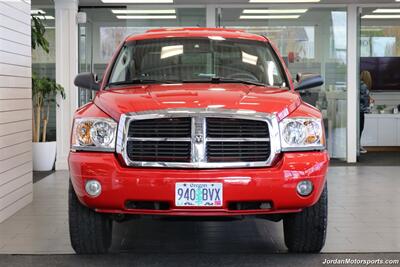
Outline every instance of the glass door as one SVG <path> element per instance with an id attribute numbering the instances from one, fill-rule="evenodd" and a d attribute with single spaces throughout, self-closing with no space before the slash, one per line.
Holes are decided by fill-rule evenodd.
<path id="1" fill-rule="evenodd" d="M 361 144 L 359 161 L 363 162 L 363 158 L 371 159 L 371 156 L 378 158 L 387 155 L 391 156 L 387 159 L 392 158 L 397 159 L 399 154 L 400 138 L 400 118 L 399 114 L 400 104 L 400 74 L 399 70 L 400 62 L 400 34 L 399 9 L 395 7 L 369 7 L 367 8 L 362 8 L 361 16 L 360 35 L 360 91 L 359 95 L 360 111 L 359 115 L 360 121 L 360 146 Z M 369 153 L 365 154 L 368 149 Z"/>

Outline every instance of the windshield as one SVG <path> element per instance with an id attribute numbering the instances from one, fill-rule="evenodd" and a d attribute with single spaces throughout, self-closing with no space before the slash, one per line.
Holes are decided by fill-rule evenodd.
<path id="1" fill-rule="evenodd" d="M 215 39 L 211 38 L 171 38 L 140 40 L 128 43 L 122 48 L 109 78 L 109 86 L 121 84 L 138 83 L 205 82 L 213 81 L 222 82 L 245 82 L 280 87 L 286 87 L 286 80 L 282 72 L 282 68 L 269 44 L 264 42 L 238 39 L 225 39 L 220 37 Z"/>

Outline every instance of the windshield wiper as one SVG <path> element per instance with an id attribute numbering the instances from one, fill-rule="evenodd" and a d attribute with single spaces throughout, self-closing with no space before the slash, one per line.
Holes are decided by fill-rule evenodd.
<path id="1" fill-rule="evenodd" d="M 233 78 L 217 77 L 212 77 L 211 80 L 207 79 L 202 79 L 196 80 L 198 79 L 190 80 L 184 80 L 180 81 L 176 80 L 168 80 L 146 79 L 135 79 L 124 81 L 115 82 L 107 84 L 106 88 L 112 87 L 115 86 L 127 85 L 136 84 L 164 84 L 185 83 L 237 83 L 241 83 L 251 85 L 262 86 L 266 86 L 265 84 L 260 82 L 248 80 L 237 79 Z"/>
<path id="2" fill-rule="evenodd" d="M 250 80 L 246 80 L 233 78 L 217 77 L 213 77 L 211 80 L 212 83 L 241 83 L 245 84 L 261 86 L 265 86 L 265 84 L 260 82 Z"/>
<path id="3" fill-rule="evenodd" d="M 181 82 L 188 83 L 211 83 L 241 83 L 250 85 L 265 86 L 266 86 L 265 84 L 260 82 L 248 80 L 237 79 L 233 78 L 217 77 L 212 77 L 211 80 L 184 80 Z"/>
<path id="4" fill-rule="evenodd" d="M 107 84 L 107 88 L 114 86 L 126 85 L 137 84 L 168 84 L 179 83 L 179 81 L 166 80 L 148 79 L 133 79 L 131 80 L 121 81 L 109 83 Z"/>

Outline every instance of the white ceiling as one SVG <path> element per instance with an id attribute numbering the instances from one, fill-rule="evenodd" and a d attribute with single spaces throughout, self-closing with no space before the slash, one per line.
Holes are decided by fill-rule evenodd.
<path id="1" fill-rule="evenodd" d="M 214 4 L 220 4 L 224 5 L 231 4 L 247 4 L 250 2 L 247 0 L 174 0 L 174 3 L 180 5 L 191 5 Z M 391 3 L 396 4 L 395 0 L 321 0 L 320 4 L 348 4 L 352 3 L 363 4 L 375 4 L 377 5 Z M 79 0 L 79 5 L 82 6 L 122 6 L 125 4 L 105 4 L 100 1 L 102 0 Z M 53 5 L 54 0 L 31 0 L 32 5 Z M 253 4 L 253 6 L 257 6 L 257 4 Z M 289 4 L 292 5 L 297 5 L 295 4 Z M 280 2 L 279 0 L 276 2 Z M 400 4 L 400 2 L 396 3 Z"/>

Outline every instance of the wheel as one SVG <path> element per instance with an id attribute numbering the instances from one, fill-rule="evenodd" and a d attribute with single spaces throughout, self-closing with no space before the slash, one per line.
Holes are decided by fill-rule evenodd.
<path id="1" fill-rule="evenodd" d="M 285 243 L 290 252 L 307 253 L 316 253 L 321 251 L 325 243 L 327 226 L 328 195 L 327 186 L 325 183 L 324 189 L 318 202 L 312 206 L 305 209 L 302 212 L 285 215 L 283 222 Z"/>
<path id="2" fill-rule="evenodd" d="M 111 244 L 112 234 L 112 220 L 107 215 L 95 212 L 95 211 L 81 204 L 76 195 L 70 180 L 69 185 L 69 226 L 71 245 L 77 254 L 96 254 L 107 253 L 108 250 Z"/>

